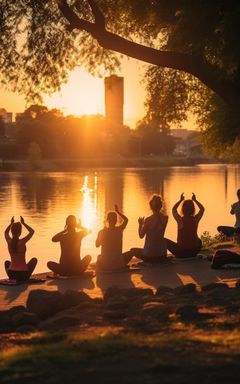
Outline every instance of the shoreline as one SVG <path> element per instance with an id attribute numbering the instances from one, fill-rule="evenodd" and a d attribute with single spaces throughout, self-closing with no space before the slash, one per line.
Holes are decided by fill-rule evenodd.
<path id="1" fill-rule="evenodd" d="M 166 286 L 173 289 L 179 286 L 183 286 L 190 283 L 194 283 L 199 288 L 205 285 L 219 282 L 228 284 L 230 287 L 235 285 L 239 277 L 239 269 L 231 270 L 219 270 L 211 269 L 210 262 L 205 259 L 197 258 L 193 260 L 181 261 L 153 266 L 142 266 L 137 269 L 132 269 L 124 271 L 111 273 L 95 272 L 94 268 L 94 264 L 91 264 L 89 270 L 96 274 L 91 278 L 87 276 L 67 278 L 46 278 L 51 272 L 37 273 L 32 275 L 33 278 L 40 278 L 46 280 L 35 284 L 25 283 L 14 286 L 2 285 L 0 292 L 0 311 L 15 305 L 25 305 L 28 295 L 32 290 L 41 289 L 48 291 L 58 291 L 63 292 L 67 290 L 79 290 L 84 292 L 93 298 L 98 298 L 102 297 L 107 289 L 114 286 L 121 288 L 136 288 L 151 289 L 155 292 L 159 286 Z"/>
<path id="2" fill-rule="evenodd" d="M 156 168 L 179 167 L 190 167 L 198 165 L 220 165 L 222 164 L 227 165 L 230 163 L 220 162 L 214 159 L 194 158 L 189 158 L 173 156 L 158 157 L 152 156 L 132 158 L 128 157 L 114 156 L 116 157 L 102 158 L 91 158 L 69 159 L 49 159 L 41 160 L 35 163 L 30 163 L 27 159 L 15 160 L 2 160 L 2 163 L 0 167 L 0 172 L 28 171 L 59 172 L 67 172 L 76 171 L 80 169 L 114 169 L 149 168 Z"/>

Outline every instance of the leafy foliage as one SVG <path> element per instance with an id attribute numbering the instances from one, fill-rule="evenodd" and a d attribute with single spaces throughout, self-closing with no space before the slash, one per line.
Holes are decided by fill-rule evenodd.
<path id="1" fill-rule="evenodd" d="M 221 153 L 238 138 L 240 127 L 239 115 L 240 93 L 240 47 L 239 42 L 240 2 L 225 0 L 193 0 L 170 0 L 95 0 L 103 14 L 107 30 L 113 33 L 136 43 L 171 53 L 176 68 L 178 68 L 178 54 L 184 54 L 195 59 L 195 77 L 188 74 L 188 70 L 183 72 L 157 67 L 149 67 L 146 74 L 147 92 L 147 111 L 146 120 L 157 122 L 160 127 L 168 127 L 173 124 L 179 124 L 187 117 L 187 111 L 191 111 L 197 115 L 199 125 L 205 131 L 204 140 L 217 154 Z M 58 90 L 63 82 L 67 81 L 69 72 L 77 66 L 84 65 L 91 73 L 105 75 L 113 72 L 119 65 L 119 55 L 102 47 L 92 35 L 81 29 L 67 28 L 68 22 L 63 16 L 59 8 L 60 1 L 54 0 L 2 0 L 0 7 L 0 63 L 1 69 L 0 82 L 8 88 L 26 95 L 27 99 L 39 101 L 43 92 L 48 93 Z M 94 23 L 93 13 L 87 0 L 69 0 L 68 4 L 80 18 Z M 207 79 L 205 84 L 209 84 L 209 90 L 196 79 L 201 72 L 197 64 L 207 67 Z M 231 99 L 231 106 L 221 100 L 218 94 L 223 98 Z M 210 90 L 215 89 L 215 95 Z"/>
<path id="2" fill-rule="evenodd" d="M 153 121 L 151 121 L 148 123 L 145 121 L 140 121 L 137 126 L 137 131 L 139 135 L 141 144 L 141 155 L 168 155 L 173 153 L 175 146 L 175 142 L 173 137 L 169 133 L 166 127 L 162 127 L 158 125 L 156 120 L 155 125 Z"/>
<path id="3" fill-rule="evenodd" d="M 0 82 L 9 89 L 17 91 L 25 95 L 28 100 L 33 100 L 40 101 L 42 92 L 50 93 L 55 90 L 59 90 L 62 83 L 67 81 L 69 72 L 77 66 L 85 65 L 88 70 L 94 72 L 100 65 L 104 65 L 106 70 L 110 72 L 115 67 L 119 65 L 118 59 L 110 52 L 104 51 L 91 36 L 87 35 L 84 31 L 70 34 L 66 29 L 66 22 L 59 11 L 57 2 L 53 0 L 46 1 L 22 0 L 13 0 L 7 1 L 3 0 L 0 5 L 0 63 L 1 67 Z"/>

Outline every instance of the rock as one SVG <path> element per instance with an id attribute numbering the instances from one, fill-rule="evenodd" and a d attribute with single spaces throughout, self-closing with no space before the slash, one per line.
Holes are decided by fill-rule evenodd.
<path id="1" fill-rule="evenodd" d="M 111 287 L 107 289 L 104 295 L 104 301 L 108 301 L 110 299 L 118 298 L 122 296 L 124 296 L 128 298 L 132 298 L 141 297 L 146 295 L 150 295 L 153 296 L 153 292 L 151 289 L 137 288 L 124 288 L 120 289 L 117 287 Z"/>
<path id="2" fill-rule="evenodd" d="M 234 292 L 234 289 L 231 289 L 227 286 L 218 286 L 220 287 L 216 287 L 208 291 L 206 291 L 206 295 L 213 298 L 214 299 L 218 299 L 220 300 L 220 304 L 222 303 L 223 305 L 224 301 L 229 300 L 233 298 L 239 297 L 238 292 Z"/>
<path id="3" fill-rule="evenodd" d="M 12 323 L 11 318 L 6 312 L 8 311 L 4 311 L 0 312 L 0 332 L 7 332 L 11 330 L 12 328 Z"/>
<path id="4" fill-rule="evenodd" d="M 130 304 L 128 300 L 121 299 L 121 300 L 110 300 L 106 303 L 105 308 L 108 310 L 119 310 L 126 309 L 129 305 Z"/>
<path id="5" fill-rule="evenodd" d="M 149 288 L 126 288 L 121 290 L 123 295 L 129 298 L 135 297 L 152 296 L 153 296 L 153 290 Z"/>
<path id="6" fill-rule="evenodd" d="M 162 303 L 158 302 L 148 302 L 143 305 L 142 312 L 141 312 L 143 316 L 148 316 L 153 317 L 159 320 L 168 320 L 171 312 L 171 307 Z"/>
<path id="7" fill-rule="evenodd" d="M 73 306 L 75 306 L 83 302 L 87 302 L 91 301 L 91 298 L 85 293 L 81 291 L 67 290 L 64 294 L 65 301 L 66 303 L 66 307 L 69 308 Z"/>
<path id="8" fill-rule="evenodd" d="M 24 334 L 36 332 L 36 328 L 32 325 L 23 325 L 21 326 L 17 328 L 16 327 L 16 332 L 22 333 Z"/>
<path id="9" fill-rule="evenodd" d="M 29 325 L 34 326 L 38 324 L 40 320 L 38 316 L 36 314 L 24 311 L 17 313 L 12 317 L 12 323 L 14 327 L 27 326 Z"/>
<path id="10" fill-rule="evenodd" d="M 176 311 L 176 315 L 182 319 L 183 320 L 188 321 L 195 320 L 199 315 L 198 309 L 197 306 L 193 305 L 186 305 L 179 307 Z"/>
<path id="11" fill-rule="evenodd" d="M 220 288 L 228 288 L 228 285 L 224 283 L 211 283 L 206 285 L 205 285 L 200 289 L 204 292 L 207 292 L 217 288 L 219 289 Z"/>
<path id="12" fill-rule="evenodd" d="M 107 310 L 103 313 L 103 317 L 106 319 L 111 320 L 120 320 L 126 318 L 126 312 L 124 311 L 118 310 L 112 311 L 114 310 Z"/>
<path id="13" fill-rule="evenodd" d="M 39 290 L 32 290 L 29 294 L 27 301 L 27 311 L 37 314 L 41 319 L 45 319 L 57 313 L 66 308 L 66 304 L 64 295 L 57 291 L 49 291 L 43 290 L 37 289 Z"/>
<path id="14" fill-rule="evenodd" d="M 225 309 L 225 313 L 228 314 L 238 314 L 240 311 L 240 310 L 239 306 L 235 305 L 228 305 L 230 306 L 226 306 Z"/>
<path id="15" fill-rule="evenodd" d="M 226 304 L 225 299 L 224 302 L 222 297 L 209 297 L 209 295 L 205 301 L 205 305 L 208 307 L 220 307 L 225 304 Z"/>
<path id="16" fill-rule="evenodd" d="M 225 289 L 225 295 L 226 295 L 225 297 L 231 300 L 239 300 L 240 298 L 240 291 L 239 287 L 235 288 L 231 288 Z"/>
<path id="17" fill-rule="evenodd" d="M 14 316 L 15 314 L 22 313 L 25 311 L 26 311 L 26 310 L 25 306 L 21 305 L 17 306 L 15 306 L 9 309 L 7 312 L 10 316 Z"/>
<path id="18" fill-rule="evenodd" d="M 158 287 L 155 295 L 158 296 L 171 295 L 175 292 L 174 291 L 172 288 L 165 286 L 161 286 L 159 287 Z"/>
<path id="19" fill-rule="evenodd" d="M 80 321 L 81 320 L 77 317 L 65 314 L 61 314 L 61 313 L 51 318 L 50 318 L 40 323 L 39 328 L 41 330 L 57 330 L 65 328 L 67 328 L 79 325 Z"/>
<path id="20" fill-rule="evenodd" d="M 118 287 L 114 286 L 112 287 L 107 288 L 104 294 L 104 301 L 105 301 L 117 298 L 120 296 L 120 289 Z"/>
<path id="21" fill-rule="evenodd" d="M 189 294 L 196 293 L 196 285 L 192 283 L 189 283 L 189 284 L 178 286 L 178 287 L 174 289 L 174 293 L 177 295 L 184 295 Z"/>
<path id="22" fill-rule="evenodd" d="M 87 309 L 95 308 L 99 308 L 100 306 L 100 305 L 92 301 L 88 302 L 83 302 L 74 307 L 78 311 L 85 311 Z"/>
<path id="23" fill-rule="evenodd" d="M 92 302 L 96 304 L 103 305 L 103 299 L 101 298 L 96 297 L 98 298 L 94 298 L 93 297 Z"/>

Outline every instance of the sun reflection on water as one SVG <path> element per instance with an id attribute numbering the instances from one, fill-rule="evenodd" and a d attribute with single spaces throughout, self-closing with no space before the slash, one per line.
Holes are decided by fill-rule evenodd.
<path id="1" fill-rule="evenodd" d="M 94 179 L 94 185 L 93 189 L 89 187 L 89 180 L 88 176 L 84 176 L 83 186 L 80 190 L 82 193 L 82 204 L 79 212 L 81 220 L 83 226 L 88 229 L 92 229 L 96 221 L 97 217 L 97 212 L 96 214 L 97 208 L 97 177 L 95 174 Z"/>

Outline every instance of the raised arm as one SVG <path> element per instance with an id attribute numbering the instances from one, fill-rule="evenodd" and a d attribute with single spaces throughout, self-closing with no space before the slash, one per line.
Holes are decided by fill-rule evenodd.
<path id="1" fill-rule="evenodd" d="M 103 231 L 101 230 L 100 230 L 97 237 L 96 242 L 95 240 L 95 245 L 96 247 L 100 247 L 102 244 L 102 235 Z"/>
<path id="2" fill-rule="evenodd" d="M 121 225 L 120 226 L 122 229 L 126 229 L 124 228 L 126 227 L 128 223 L 128 219 L 124 214 L 120 212 L 117 205 L 115 205 L 115 209 L 116 213 L 120 216 L 123 221 Z"/>
<path id="3" fill-rule="evenodd" d="M 6 241 L 8 242 L 11 240 L 10 233 L 9 235 L 11 227 L 14 222 L 14 216 L 13 216 L 10 223 L 5 230 L 4 234 L 5 236 Z"/>
<path id="4" fill-rule="evenodd" d="M 66 232 L 65 228 L 64 230 L 58 233 L 52 237 L 52 242 L 59 242 L 64 234 L 66 233 Z"/>
<path id="5" fill-rule="evenodd" d="M 81 225 L 81 221 L 79 218 L 78 221 L 76 228 L 80 230 L 78 232 L 81 238 L 82 238 L 86 236 L 91 233 L 91 230 L 86 228 Z"/>
<path id="6" fill-rule="evenodd" d="M 236 203 L 235 203 L 231 205 L 231 209 L 230 214 L 234 215 L 235 213 L 235 211 Z"/>
<path id="7" fill-rule="evenodd" d="M 163 216 L 162 225 L 163 223 L 163 231 L 165 232 L 167 226 L 168 220 L 168 216 L 166 215 L 167 216 Z"/>
<path id="8" fill-rule="evenodd" d="M 146 234 L 145 221 L 145 217 L 139 217 L 138 222 L 139 225 L 138 230 L 139 237 L 142 239 L 145 235 Z"/>
<path id="9" fill-rule="evenodd" d="M 25 222 L 23 217 L 21 215 L 20 217 L 20 221 L 23 226 L 27 229 L 29 233 L 21 240 L 24 240 L 26 242 L 30 240 L 34 233 L 35 232 L 33 228 L 32 229 L 29 225 L 28 226 Z"/>
<path id="10" fill-rule="evenodd" d="M 193 193 L 192 195 L 192 199 L 195 203 L 199 209 L 199 211 L 195 216 L 195 217 L 199 222 L 202 217 L 204 213 L 205 209 L 202 204 L 198 201 L 195 194 Z"/>
<path id="11" fill-rule="evenodd" d="M 175 205 L 174 205 L 172 209 L 172 213 L 174 218 L 177 222 L 181 219 L 181 217 L 178 212 L 178 210 L 177 212 L 179 206 L 182 202 L 184 199 L 184 193 L 182 193 L 180 197 L 179 201 L 177 201 Z"/>
<path id="12" fill-rule="evenodd" d="M 81 236 L 81 238 L 85 238 L 84 237 L 91 233 L 91 230 L 90 230 L 86 228 L 84 228 L 82 227 L 80 232 Z"/>

